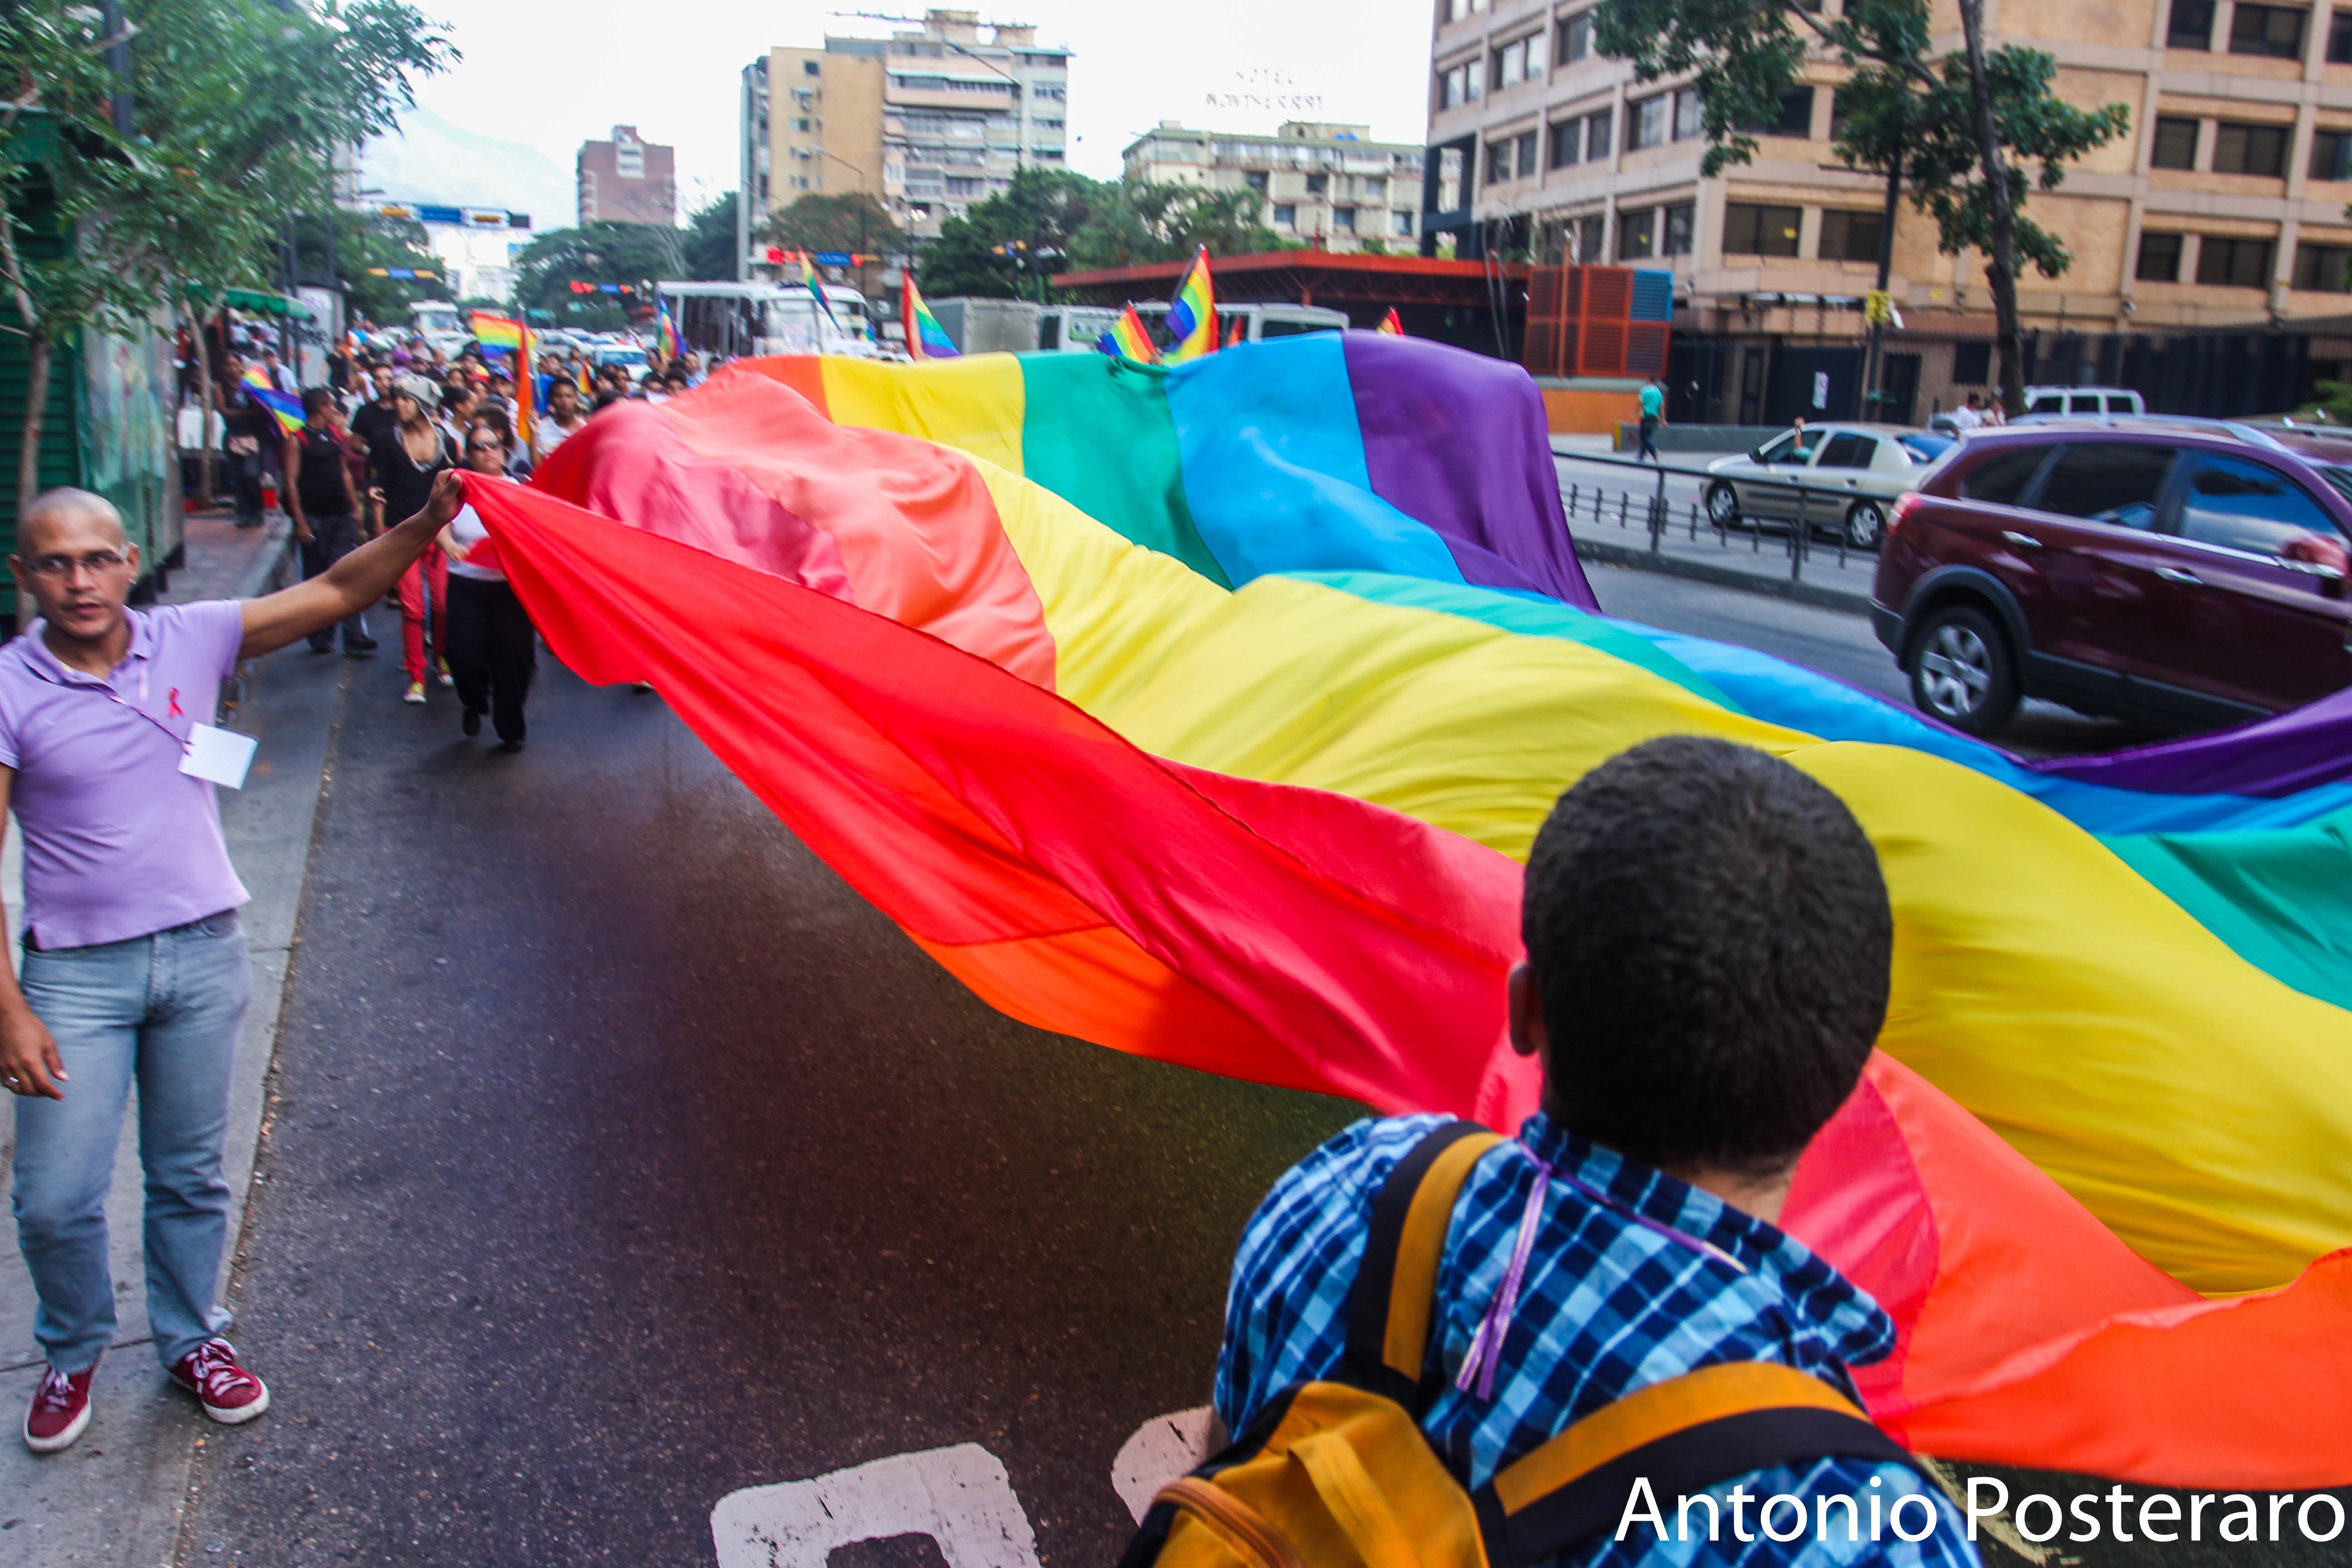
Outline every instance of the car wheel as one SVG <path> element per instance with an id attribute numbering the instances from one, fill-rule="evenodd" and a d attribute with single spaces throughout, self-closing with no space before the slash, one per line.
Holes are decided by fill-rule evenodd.
<path id="1" fill-rule="evenodd" d="M 2020 700 L 2015 659 L 2007 636 L 1984 611 L 1968 605 L 1950 605 L 1935 611 L 1921 627 L 1912 645 L 1910 676 L 1915 704 L 1923 711 L 1972 736 L 1990 734 L 2007 721 Z"/>
<path id="2" fill-rule="evenodd" d="M 1719 529 L 1729 529 L 1737 526 L 1739 521 L 1739 509 L 1736 491 L 1730 484 L 1718 480 L 1711 484 L 1706 492 L 1705 502 L 1710 523 Z"/>
<path id="3" fill-rule="evenodd" d="M 1867 500 L 1855 502 L 1847 511 L 1844 523 L 1845 540 L 1851 547 L 1861 549 L 1874 548 L 1884 533 L 1885 515 L 1881 503 Z"/>

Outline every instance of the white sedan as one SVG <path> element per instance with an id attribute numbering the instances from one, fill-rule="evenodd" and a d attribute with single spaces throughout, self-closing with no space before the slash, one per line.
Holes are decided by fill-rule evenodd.
<path id="1" fill-rule="evenodd" d="M 1705 500 L 1710 521 L 1727 529 L 1741 520 L 1795 522 L 1801 515 L 1801 492 L 1786 486 L 1803 484 L 1801 515 L 1812 527 L 1843 531 L 1850 546 L 1874 548 L 1883 535 L 1886 514 L 1896 497 L 1917 487 L 1933 465 L 1955 444 L 1947 437 L 1889 425 L 1832 423 L 1795 427 L 1750 452 L 1718 458 L 1709 464 Z"/>

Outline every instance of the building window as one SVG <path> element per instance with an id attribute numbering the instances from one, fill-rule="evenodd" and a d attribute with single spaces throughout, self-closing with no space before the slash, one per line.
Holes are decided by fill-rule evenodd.
<path id="1" fill-rule="evenodd" d="M 1581 161 L 1582 153 L 1581 146 L 1584 121 L 1578 119 L 1552 124 L 1549 128 L 1549 167 L 1559 169 L 1571 166 Z"/>
<path id="2" fill-rule="evenodd" d="M 1269 176 L 1267 173 L 1260 171 L 1245 172 L 1244 178 L 1245 188 L 1261 195 L 1266 194 L 1269 187 Z"/>
<path id="3" fill-rule="evenodd" d="M 2185 171 L 2194 169 L 2200 121 L 2193 118 L 2158 117 L 2152 152 L 2152 163 L 2155 168 Z"/>
<path id="4" fill-rule="evenodd" d="M 2202 237 L 2196 280 L 2200 284 L 2244 288 L 2266 288 L 2271 280 L 2273 247 L 2271 240 L 2206 236 Z"/>
<path id="5" fill-rule="evenodd" d="M 1584 59 L 1591 54 L 1592 14 L 1588 10 L 1568 18 L 1559 26 L 1559 57 L 1563 63 L 1571 63 Z"/>
<path id="6" fill-rule="evenodd" d="M 1574 260 L 1583 264 L 1596 264 L 1605 259 L 1604 234 L 1605 221 L 1603 216 L 1596 215 L 1578 219 L 1573 226 L 1575 245 Z"/>
<path id="7" fill-rule="evenodd" d="M 1809 86 L 1790 88 L 1782 93 L 1773 115 L 1762 121 L 1741 124 L 1737 128 L 1748 133 L 1795 138 L 1811 138 L 1814 89 Z"/>
<path id="8" fill-rule="evenodd" d="M 2352 181 L 2352 132 L 2320 130 L 2315 132 L 2307 174 L 2311 179 L 2334 182 Z"/>
<path id="9" fill-rule="evenodd" d="M 1327 195 L 1328 183 L 1328 175 L 1319 174 L 1307 175 L 1306 179 L 1306 193 L 1311 196 L 1323 196 Z"/>
<path id="10" fill-rule="evenodd" d="M 2210 50 L 2215 11 L 2215 0 L 2172 0 L 2168 15 L 2167 46 L 2172 48 L 2203 51 Z"/>
<path id="11" fill-rule="evenodd" d="M 1627 147 L 1630 152 L 1662 144 L 1666 139 L 1672 107 L 1672 94 L 1662 94 L 1630 106 L 1631 111 Z"/>
<path id="12" fill-rule="evenodd" d="M 2235 5 L 2231 34 L 2230 53 L 2284 58 L 2301 58 L 2308 14 L 2304 8 L 2242 4 Z"/>
<path id="13" fill-rule="evenodd" d="M 1884 212 L 1830 209 L 1823 211 L 1817 257 L 1822 260 L 1876 262 L 1884 234 Z"/>
<path id="14" fill-rule="evenodd" d="M 795 129 L 802 132 L 809 132 L 812 129 L 812 120 L 808 117 L 795 117 Z"/>
<path id="15" fill-rule="evenodd" d="M 1586 117 L 1585 159 L 1589 162 L 1608 158 L 1612 151 L 1613 110 L 1605 110 Z"/>
<path id="16" fill-rule="evenodd" d="M 1493 80 L 1497 90 L 1542 77 L 1544 70 L 1544 35 L 1539 33 L 1507 44 L 1494 52 Z"/>
<path id="17" fill-rule="evenodd" d="M 1517 137 L 1516 170 L 1518 176 L 1524 178 L 1532 176 L 1538 171 L 1539 140 L 1538 132 L 1530 131 Z"/>
<path id="18" fill-rule="evenodd" d="M 1487 10 L 1487 0 L 1446 0 L 1448 20 L 1459 22 L 1473 14 Z"/>
<path id="19" fill-rule="evenodd" d="M 1404 237 L 1411 237 L 1414 231 L 1414 214 L 1409 210 L 1397 210 L 1392 215 L 1392 225 L 1394 234 Z"/>
<path id="20" fill-rule="evenodd" d="M 817 76 L 821 74 L 821 68 L 818 61 L 812 59 L 804 59 L 803 63 L 804 74 L 808 76 Z"/>
<path id="21" fill-rule="evenodd" d="M 1738 203 L 1726 205 L 1723 250 L 1727 255 L 1750 255 L 1793 258 L 1798 255 L 1802 210 L 1799 207 Z"/>
<path id="22" fill-rule="evenodd" d="M 1282 226 L 1294 226 L 1297 219 L 1297 207 L 1295 204 L 1284 203 L 1274 205 L 1272 221 L 1275 225 Z"/>
<path id="23" fill-rule="evenodd" d="M 2184 237 L 2179 234 L 2147 231 L 2142 236 L 2134 277 L 2142 281 L 2178 282 L 2179 278 Z"/>
<path id="24" fill-rule="evenodd" d="M 2224 121 L 2218 125 L 2212 164 L 2213 172 L 2240 174 L 2276 177 L 2284 174 L 2289 127 L 2243 124 Z"/>
<path id="25" fill-rule="evenodd" d="M 985 182 L 980 178 L 950 176 L 945 179 L 945 193 L 949 197 L 964 196 L 978 196 L 984 193 Z"/>
<path id="26" fill-rule="evenodd" d="M 1992 344 L 1988 342 L 1957 343 L 1954 353 L 1952 379 L 1956 385 L 1982 385 L 1990 383 Z"/>
<path id="27" fill-rule="evenodd" d="M 1357 228 L 1357 209 L 1350 207 L 1339 207 L 1332 210 L 1333 227 L 1336 232 L 1355 233 Z"/>
<path id="28" fill-rule="evenodd" d="M 2352 64 L 2352 11 L 2339 7 L 2332 13 L 2326 56 L 2329 62 Z"/>
<path id="29" fill-rule="evenodd" d="M 1622 260 L 1646 258 L 1654 254 L 1655 231 L 1658 214 L 1655 208 L 1633 213 L 1620 212 L 1618 258 Z"/>
<path id="30" fill-rule="evenodd" d="M 1515 177 L 1514 160 L 1515 142 L 1507 137 L 1488 143 L 1486 180 L 1490 185 L 1508 181 Z"/>
<path id="31" fill-rule="evenodd" d="M 2299 244 L 2294 257 L 2293 287 L 2298 289 L 2326 292 L 2352 292 L 2352 282 L 2347 282 L 2347 270 L 2352 270 L 2352 247 Z"/>
<path id="32" fill-rule="evenodd" d="M 1698 137 L 1703 132 L 1703 112 L 1699 94 L 1694 89 L 1685 89 L 1674 93 L 1674 109 L 1673 139 L 1679 141 Z"/>
<path id="33" fill-rule="evenodd" d="M 1695 232 L 1695 205 L 1685 203 L 1664 209 L 1664 230 L 1660 253 L 1666 257 L 1685 256 L 1693 253 Z"/>

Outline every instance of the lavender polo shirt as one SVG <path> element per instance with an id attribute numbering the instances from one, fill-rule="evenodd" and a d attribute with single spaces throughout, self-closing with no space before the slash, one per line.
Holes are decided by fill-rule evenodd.
<path id="1" fill-rule="evenodd" d="M 104 681 L 64 666 L 43 641 L 41 621 L 0 648 L 0 763 L 16 770 L 11 800 L 25 842 L 25 928 L 37 948 L 58 949 L 121 941 L 159 931 L 241 905 L 250 897 L 231 867 L 221 830 L 214 784 L 178 772 L 183 741 L 195 723 L 212 720 L 221 682 L 234 671 L 243 635 L 241 605 L 226 600 L 127 613 L 132 634 L 126 656 Z"/>

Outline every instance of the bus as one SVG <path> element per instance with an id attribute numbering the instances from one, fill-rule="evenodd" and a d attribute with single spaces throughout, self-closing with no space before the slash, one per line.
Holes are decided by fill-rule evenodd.
<path id="1" fill-rule="evenodd" d="M 874 312 L 865 296 L 844 285 L 822 284 L 829 320 L 805 284 L 755 281 L 700 281 L 666 280 L 656 283 L 656 306 L 667 306 L 685 348 L 709 358 L 821 353 L 872 358 L 882 352 L 870 335 Z"/>

